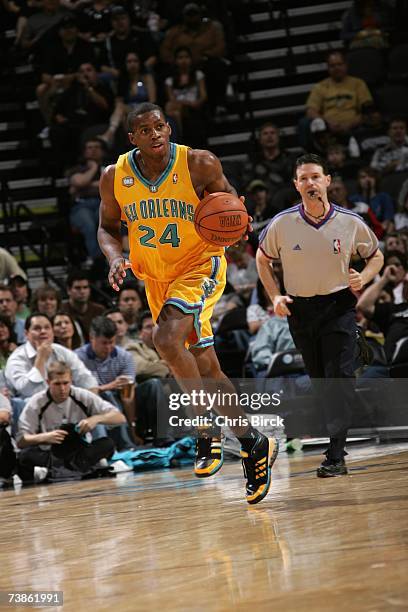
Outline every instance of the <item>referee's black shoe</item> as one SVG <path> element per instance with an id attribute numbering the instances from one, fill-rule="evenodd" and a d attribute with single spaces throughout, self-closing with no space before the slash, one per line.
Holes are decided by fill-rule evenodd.
<path id="1" fill-rule="evenodd" d="M 196 452 L 194 466 L 194 473 L 199 478 L 206 478 L 212 476 L 220 470 L 223 464 L 223 441 L 220 434 L 219 436 L 204 436 L 196 438 Z"/>
<path id="2" fill-rule="evenodd" d="M 319 468 L 317 468 L 317 476 L 321 478 L 327 478 L 344 475 L 348 473 L 344 458 L 334 459 L 329 456 L 324 460 Z"/>
<path id="3" fill-rule="evenodd" d="M 260 433 L 249 453 L 242 449 L 240 452 L 242 459 L 243 470 L 246 478 L 246 499 L 249 504 L 258 504 L 267 494 L 271 484 L 271 471 L 278 454 L 279 446 L 278 440 L 272 437 L 268 438 Z"/>

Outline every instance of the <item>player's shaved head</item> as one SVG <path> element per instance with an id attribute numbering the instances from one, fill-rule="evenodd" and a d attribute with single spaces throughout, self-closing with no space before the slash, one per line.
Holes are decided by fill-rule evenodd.
<path id="1" fill-rule="evenodd" d="M 135 125 L 140 118 L 144 115 L 148 113 L 154 112 L 159 113 L 164 120 L 166 120 L 163 110 L 160 106 L 149 102 L 146 102 L 139 105 L 132 111 L 128 114 L 127 118 L 127 122 L 128 132 L 133 132 Z"/>

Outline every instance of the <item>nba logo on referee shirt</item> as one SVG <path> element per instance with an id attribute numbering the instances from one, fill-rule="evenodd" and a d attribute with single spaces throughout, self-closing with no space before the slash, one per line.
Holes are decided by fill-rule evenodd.
<path id="1" fill-rule="evenodd" d="M 334 239 L 333 242 L 333 250 L 335 254 L 337 254 L 341 253 L 341 244 L 340 239 Z"/>

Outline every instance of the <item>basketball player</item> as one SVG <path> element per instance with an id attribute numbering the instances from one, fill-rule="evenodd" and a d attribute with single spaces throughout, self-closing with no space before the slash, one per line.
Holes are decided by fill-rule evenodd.
<path id="1" fill-rule="evenodd" d="M 234 393 L 234 387 L 222 372 L 214 349 L 210 320 L 215 303 L 222 295 L 226 281 L 226 262 L 223 248 L 209 245 L 200 238 L 194 228 L 194 211 L 205 193 L 222 192 L 237 194 L 225 177 L 219 160 L 208 151 L 191 149 L 170 142 L 171 129 L 160 107 L 145 102 L 128 115 L 129 140 L 136 148 L 118 158 L 117 163 L 106 168 L 100 180 L 101 208 L 98 235 L 99 244 L 110 265 L 109 282 L 117 292 L 129 266 L 137 277 L 144 280 L 149 307 L 156 323 L 153 338 L 156 349 L 169 366 L 180 386 L 187 392 L 202 388 L 201 377 L 215 379 L 224 392 Z M 245 413 L 237 406 L 219 406 L 218 411 L 224 416 L 237 419 L 238 425 L 230 427 L 241 442 L 244 472 L 247 480 L 245 497 L 250 504 L 256 504 L 265 497 L 270 487 L 271 469 L 279 448 L 275 438 L 267 438 L 247 424 Z M 199 477 L 212 476 L 221 468 L 223 461 L 221 440 L 204 429 L 196 442 L 195 474 Z M 123 259 L 120 231 L 121 218 L 127 222 L 129 232 L 130 262 Z M 196 408 L 197 415 L 206 415 L 206 406 L 202 405 Z"/>
<path id="2" fill-rule="evenodd" d="M 257 264 L 259 275 L 273 304 L 276 316 L 288 317 L 289 327 L 295 344 L 302 354 L 306 369 L 312 379 L 342 379 L 354 377 L 357 334 L 355 315 L 356 298 L 351 290 L 358 291 L 378 273 L 383 264 L 383 254 L 379 251 L 376 237 L 359 215 L 328 202 L 327 189 L 331 180 L 324 161 L 318 155 L 306 154 L 296 160 L 294 184 L 302 199 L 301 203 L 276 215 L 260 236 L 260 247 L 257 253 Z M 354 397 L 352 384 L 337 384 L 330 393 L 329 388 L 331 383 L 327 381 L 324 388 L 325 396 L 330 398 L 324 403 L 327 425 L 331 436 L 325 459 L 317 471 L 318 477 L 331 477 L 347 474 L 344 458 L 347 429 Z M 281 259 L 285 285 L 288 295 L 281 295 L 272 275 L 270 264 L 271 259 Z M 351 255 L 358 255 L 367 261 L 361 274 L 349 266 Z M 315 389 L 320 385 L 314 380 Z"/>

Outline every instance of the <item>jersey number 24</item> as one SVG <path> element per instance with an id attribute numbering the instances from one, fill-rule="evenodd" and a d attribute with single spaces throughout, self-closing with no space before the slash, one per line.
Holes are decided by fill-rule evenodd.
<path id="1" fill-rule="evenodd" d="M 171 244 L 172 247 L 178 247 L 180 243 L 180 239 L 177 232 L 177 224 L 171 223 L 166 226 L 161 235 L 158 241 L 161 244 Z M 142 232 L 146 232 L 140 238 L 140 244 L 147 247 L 152 248 L 157 248 L 156 244 L 152 242 L 156 235 L 154 230 L 148 226 L 141 225 L 137 228 Z"/>

